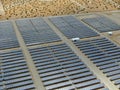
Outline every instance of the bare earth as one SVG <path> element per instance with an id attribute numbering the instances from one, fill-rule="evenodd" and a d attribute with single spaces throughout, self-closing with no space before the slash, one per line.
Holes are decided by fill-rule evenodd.
<path id="1" fill-rule="evenodd" d="M 0 19 L 23 18 L 35 17 L 42 16 L 52 16 L 61 15 L 76 14 L 88 12 L 105 11 L 113 10 L 117 10 L 118 9 L 115 5 L 108 2 L 105 1 L 107 0 L 44 0 L 46 1 L 42 0 L 1 0 L 5 13 L 5 15 L 1 15 L 0 18 Z M 120 1 L 118 0 L 113 0 L 117 3 L 120 3 Z"/>

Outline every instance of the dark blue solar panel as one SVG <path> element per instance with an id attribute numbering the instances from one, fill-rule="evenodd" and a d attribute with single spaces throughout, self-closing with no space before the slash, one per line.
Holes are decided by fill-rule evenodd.
<path id="1" fill-rule="evenodd" d="M 111 20 L 105 17 L 101 16 L 93 18 L 88 18 L 82 19 L 84 22 L 90 25 L 94 28 L 100 32 L 105 32 L 117 30 L 120 30 L 120 25 L 117 24 Z"/>
<path id="2" fill-rule="evenodd" d="M 85 38 L 97 36 L 99 35 L 94 31 L 88 27 L 84 25 L 81 21 L 77 20 L 75 17 L 71 16 L 67 16 L 63 17 L 56 17 L 50 18 L 50 20 L 63 34 L 69 38 L 76 38 L 77 37 L 81 38 Z"/>
<path id="3" fill-rule="evenodd" d="M 29 45 L 44 43 L 46 43 L 58 41 L 60 40 L 59 36 L 54 32 L 42 18 L 34 18 L 32 19 L 25 19 L 17 20 L 16 22 L 19 29 L 24 39 L 26 44 Z"/>
<path id="4" fill-rule="evenodd" d="M 105 38 L 101 38 L 97 39 L 87 40 L 82 41 L 78 41 L 74 42 L 77 47 L 84 53 L 86 54 L 88 58 L 90 58 L 91 61 L 95 64 L 96 64 L 97 67 L 100 67 L 98 68 L 104 72 L 102 73 L 105 73 L 107 77 L 109 77 L 111 81 L 114 81 L 115 83 L 115 85 L 120 86 L 119 79 L 120 81 L 120 64 L 119 66 L 120 60 L 120 47 L 118 47 L 113 43 L 107 39 Z"/>
<path id="5" fill-rule="evenodd" d="M 13 51 L 0 52 L 0 59 L 1 57 L 0 64 L 0 90 L 28 90 L 35 89 L 35 87 L 32 80 L 32 76 L 30 74 L 29 70 L 27 66 L 27 64 L 25 60 L 21 50 L 11 50 Z M 3 86 L 4 84 L 4 88 Z"/>
<path id="6" fill-rule="evenodd" d="M 83 90 L 94 90 L 101 89 L 105 88 L 104 84 L 102 84 L 101 85 L 100 80 L 99 81 L 87 67 L 66 44 L 60 44 L 56 45 L 53 45 L 45 47 L 40 47 L 29 49 L 30 52 L 36 67 L 43 82 L 46 89 L 49 90 L 53 90 L 57 89 L 64 90 L 74 90 L 76 88 Z M 74 85 L 71 84 L 73 83 Z"/>
<path id="7" fill-rule="evenodd" d="M 16 35 L 15 34 L 14 29 L 11 22 L 9 21 L 1 21 L 0 24 L 0 50 L 5 49 L 18 47 L 19 46 Z"/>

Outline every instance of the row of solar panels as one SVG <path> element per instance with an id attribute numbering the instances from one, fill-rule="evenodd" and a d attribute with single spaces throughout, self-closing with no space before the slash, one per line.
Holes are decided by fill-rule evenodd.
<path id="1" fill-rule="evenodd" d="M 70 16 L 66 16 L 64 17 L 56 17 L 50 18 L 50 21 L 63 33 L 66 37 L 71 38 L 79 37 L 80 38 L 86 38 L 96 36 L 98 36 L 98 34 L 94 31 L 85 25 L 80 21 L 75 18 L 76 17 Z"/>
<path id="2" fill-rule="evenodd" d="M 10 21 L 3 21 L 1 22 L 0 23 L 0 50 L 3 49 L 11 48 L 18 47 L 19 46 L 16 35 L 15 34 L 12 24 Z"/>
<path id="3" fill-rule="evenodd" d="M 32 76 L 31 76 L 25 60 L 23 55 L 21 51 L 22 50 L 11 50 L 13 51 L 0 52 L 0 90 L 30 90 L 35 89 L 35 87 L 32 80 Z"/>
<path id="4" fill-rule="evenodd" d="M 96 77 L 82 61 L 74 53 L 66 44 L 58 44 L 60 45 L 55 45 L 44 47 L 39 47 L 31 49 L 29 49 L 30 52 L 33 60 L 41 79 L 42 79 L 43 82 L 46 89 L 47 90 L 63 89 L 66 90 L 73 90 L 76 88 L 82 90 L 94 90 L 99 89 L 104 90 L 108 90 L 102 82 L 98 79 Z M 14 50 L 10 51 L 2 52 L 0 54 L 1 59 L 0 62 L 0 90 L 30 90 L 35 89 L 35 87 L 32 80 L 32 76 L 31 76 L 25 60 L 21 50 Z"/>
<path id="5" fill-rule="evenodd" d="M 32 45 L 36 44 L 47 43 L 51 42 L 60 41 L 61 39 L 59 37 L 51 28 L 43 19 L 44 18 L 34 18 L 30 19 L 24 19 L 16 20 L 16 23 L 18 28 L 21 33 L 26 44 L 27 45 Z M 63 17 L 53 17 L 48 19 L 64 34 L 64 35 L 69 38 L 76 38 L 76 37 L 81 38 L 85 38 L 92 37 L 100 35 L 85 25 L 80 21 L 75 18 L 76 17 L 70 16 L 65 16 Z M 0 50 L 3 49 L 18 47 L 19 47 L 19 45 L 15 34 L 14 29 L 11 22 L 9 21 L 3 21 L 1 22 L 0 23 Z M 114 30 L 119 29 L 120 26 L 107 19 L 103 17 L 99 17 L 97 18 L 93 18 L 91 21 L 91 18 L 85 19 L 82 21 L 89 22 L 91 24 L 95 25 L 93 26 L 99 27 L 105 30 L 107 28 L 115 26 L 113 27 L 116 27 L 111 29 Z M 107 26 L 103 27 L 100 23 L 101 23 Z M 100 30 L 98 28 L 96 29 Z M 109 28 L 108 31 L 110 30 Z M 100 21 L 97 21 L 98 20 Z M 99 25 L 96 25 L 97 24 Z"/>
<path id="6" fill-rule="evenodd" d="M 26 44 L 29 45 L 34 44 L 38 44 L 51 42 L 58 41 L 60 40 L 59 36 L 55 33 L 45 21 L 41 18 L 36 18 L 32 19 L 25 19 L 17 20 L 16 23 L 24 39 Z"/>
<path id="7" fill-rule="evenodd" d="M 107 39 L 105 38 L 101 38 L 97 39 L 87 40 L 82 41 L 78 41 L 74 42 L 77 47 L 86 55 L 87 55 L 88 58 L 98 67 L 99 67 L 99 69 L 103 71 L 104 75 L 105 73 L 107 77 L 110 78 L 111 82 L 112 80 L 117 87 L 118 85 L 119 90 L 120 88 L 120 47 L 117 46 L 113 43 Z"/>
<path id="8" fill-rule="evenodd" d="M 99 17 L 89 18 L 85 18 L 81 20 L 88 24 L 94 28 L 98 31 L 101 32 L 106 32 L 111 31 L 120 30 L 120 25 L 119 25 L 111 20 L 107 18 L 102 16 L 97 16 Z"/>
<path id="9" fill-rule="evenodd" d="M 82 61 L 76 55 L 66 44 L 58 44 L 60 45 L 55 45 L 44 47 L 39 47 L 31 49 L 29 49 L 30 52 L 33 59 L 34 63 L 37 68 L 37 72 L 38 71 L 41 78 L 46 89 L 47 90 L 73 90 L 77 89 L 84 90 L 98 90 L 96 89 L 104 90 L 108 90 L 102 82 L 98 79 L 96 77 Z"/>

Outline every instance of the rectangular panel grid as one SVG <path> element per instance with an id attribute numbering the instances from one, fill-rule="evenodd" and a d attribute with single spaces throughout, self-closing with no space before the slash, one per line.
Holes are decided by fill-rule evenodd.
<path id="1" fill-rule="evenodd" d="M 105 38 L 98 38 L 100 39 L 86 40 L 82 41 L 78 41 L 74 42 L 77 47 L 80 48 L 81 51 L 86 54 L 88 58 L 90 58 L 91 61 L 98 67 L 99 67 L 99 69 L 103 71 L 104 74 L 106 74 L 106 76 L 110 78 L 110 80 L 114 82 L 114 84 L 118 86 L 120 90 L 120 47 L 118 47 L 113 43 Z"/>
<path id="2" fill-rule="evenodd" d="M 32 76 L 31 76 L 27 66 L 26 61 L 25 61 L 22 53 L 21 50 L 12 50 L 14 51 L 0 52 L 0 78 L 1 76 L 0 81 L 0 90 L 28 90 L 35 89 L 32 79 Z M 4 88 L 2 87 L 5 86 Z"/>
<path id="3" fill-rule="evenodd" d="M 2 74 L 1 66 L 0 67 L 0 90 L 4 90 L 4 85 L 3 81 Z M 1 65 L 1 62 L 0 64 Z"/>
<path id="4" fill-rule="evenodd" d="M 76 38 L 77 37 L 81 38 L 85 38 L 97 36 L 99 35 L 94 31 L 88 27 L 84 25 L 81 21 L 77 20 L 75 17 L 71 16 L 66 16 L 62 17 L 55 17 L 49 18 L 52 23 L 67 37 L 70 38 Z"/>
<path id="5" fill-rule="evenodd" d="M 0 50 L 11 48 L 14 48 L 19 46 L 16 35 L 15 34 L 14 29 L 11 22 L 9 21 L 1 21 L 0 24 Z"/>
<path id="6" fill-rule="evenodd" d="M 104 90 L 104 89 L 108 90 L 109 89 L 105 88 L 104 84 L 101 83 L 99 79 L 98 80 L 94 74 L 93 76 L 93 73 L 87 67 L 74 53 L 66 44 L 57 44 L 59 45 L 54 45 L 45 47 L 41 47 L 33 48 L 29 50 L 34 61 L 35 65 L 36 66 L 40 76 L 43 82 L 46 89 L 47 90 L 75 90 L 75 88 L 82 90 L 95 90 L 99 89 Z"/>
<path id="7" fill-rule="evenodd" d="M 120 30 L 120 25 L 117 24 L 111 20 L 105 17 L 101 16 L 93 18 L 88 18 L 82 19 L 84 22 L 90 25 L 94 28 L 100 32 L 105 32 L 117 30 Z"/>
<path id="8" fill-rule="evenodd" d="M 35 18 L 31 19 L 26 19 L 16 20 L 16 21 L 18 28 L 20 31 L 24 39 L 26 44 L 29 45 L 37 44 L 46 43 L 58 41 L 60 40 L 59 36 L 54 32 L 42 18 Z"/>

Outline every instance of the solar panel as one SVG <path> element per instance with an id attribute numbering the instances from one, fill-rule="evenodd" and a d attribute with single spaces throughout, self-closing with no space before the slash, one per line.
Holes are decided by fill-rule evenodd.
<path id="1" fill-rule="evenodd" d="M 78 41 L 74 42 L 77 47 L 84 53 L 85 53 L 86 56 L 87 54 L 88 59 L 89 57 L 91 61 L 95 64 L 96 64 L 97 67 L 99 67 L 99 69 L 103 71 L 104 74 L 106 74 L 106 76 L 110 78 L 111 81 L 114 81 L 115 85 L 117 85 L 119 88 L 120 84 L 120 64 L 119 66 L 120 60 L 120 47 L 118 47 L 113 43 L 107 39 L 105 38 L 100 38 L 98 39 L 86 40 L 82 41 Z"/>
<path id="2" fill-rule="evenodd" d="M 34 63 L 37 68 L 37 72 L 38 71 L 41 78 L 46 89 L 47 90 L 53 90 L 57 89 L 62 90 L 74 90 L 75 88 L 83 90 L 92 90 L 101 89 L 105 89 L 105 88 L 104 84 L 101 83 L 99 79 L 98 80 L 89 69 L 76 55 L 66 44 L 62 43 L 63 44 L 52 45 L 44 47 L 40 47 L 29 49 L 30 52 L 33 59 Z"/>
<path id="3" fill-rule="evenodd" d="M 22 50 L 11 50 L 13 51 L 0 52 L 0 58 L 1 56 L 0 65 L 0 90 L 28 90 L 35 89 L 35 87 L 32 80 L 32 76 L 31 76 L 25 60 L 23 55 L 21 51 Z"/>
<path id="4" fill-rule="evenodd" d="M 16 35 L 15 34 L 14 29 L 11 22 L 9 21 L 1 21 L 0 24 L 0 50 L 11 48 L 14 48 L 19 47 L 19 46 Z"/>
<path id="5" fill-rule="evenodd" d="M 111 20 L 105 17 L 101 16 L 97 17 L 91 18 L 86 18 L 82 19 L 84 22 L 90 25 L 94 28 L 100 32 L 106 32 L 111 31 L 120 30 L 120 25 L 117 24 Z"/>
<path id="6" fill-rule="evenodd" d="M 4 90 L 4 85 L 2 75 L 1 69 L 0 71 L 0 90 Z"/>
<path id="7" fill-rule="evenodd" d="M 65 16 L 63 17 L 55 17 L 49 18 L 52 23 L 67 37 L 70 38 L 76 38 L 77 37 L 81 38 L 85 38 L 97 36 L 99 35 L 94 31 L 88 27 L 86 26 L 80 21 L 76 19 L 74 18 L 76 17 L 70 16 Z"/>
<path id="8" fill-rule="evenodd" d="M 60 40 L 59 36 L 54 32 L 42 18 L 33 18 L 31 19 L 24 19 L 16 20 L 17 25 L 22 35 L 24 40 L 27 45 L 31 45 L 45 43 L 53 42 L 58 41 Z"/>

